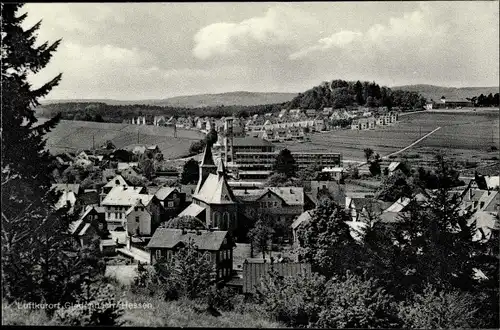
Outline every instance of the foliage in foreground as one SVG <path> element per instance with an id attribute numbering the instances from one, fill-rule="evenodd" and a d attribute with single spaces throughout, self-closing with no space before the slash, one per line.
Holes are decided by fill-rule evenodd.
<path id="1" fill-rule="evenodd" d="M 60 324 L 71 326 L 106 326 L 121 325 L 122 321 L 120 319 L 124 312 L 115 297 L 114 289 L 111 284 L 101 282 L 89 284 L 83 284 L 80 292 L 75 298 L 75 303 L 66 308 L 64 307 L 57 310 L 55 314 L 55 320 Z"/>

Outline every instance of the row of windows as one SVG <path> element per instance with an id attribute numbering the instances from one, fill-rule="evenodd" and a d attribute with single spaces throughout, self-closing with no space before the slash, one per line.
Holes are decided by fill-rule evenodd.
<path id="1" fill-rule="evenodd" d="M 224 250 L 219 252 L 219 259 L 222 261 L 231 259 L 230 258 L 230 251 L 228 250 Z"/>
<path id="2" fill-rule="evenodd" d="M 135 212 L 140 211 L 144 211 L 144 207 L 134 207 L 134 211 L 137 211 Z"/>
<path id="3" fill-rule="evenodd" d="M 259 203 L 261 208 L 265 208 L 278 207 L 279 205 L 280 204 L 276 201 L 272 202 L 274 201 L 268 202 L 264 201 Z"/>
<path id="4" fill-rule="evenodd" d="M 226 277 L 231 275 L 231 273 L 230 269 L 226 268 L 222 268 L 224 269 L 219 269 L 218 272 L 218 277 Z"/>
<path id="5" fill-rule="evenodd" d="M 158 260 L 162 258 L 162 256 L 166 256 L 165 257 L 168 262 L 173 256 L 173 251 L 171 250 L 166 250 L 163 254 L 162 252 L 164 251 L 160 250 L 156 250 L 155 253 L 155 258 Z M 212 260 L 212 256 L 210 252 L 200 252 L 200 254 L 203 253 L 204 257 L 204 258 L 206 261 L 210 261 Z"/>

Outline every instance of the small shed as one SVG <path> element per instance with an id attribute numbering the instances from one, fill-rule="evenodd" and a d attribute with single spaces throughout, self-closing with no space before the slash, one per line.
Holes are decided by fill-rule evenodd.
<path id="1" fill-rule="evenodd" d="M 243 293 L 255 293 L 257 288 L 261 285 L 262 280 L 268 279 L 270 271 L 276 271 L 279 275 L 284 277 L 304 275 L 309 276 L 311 273 L 311 265 L 307 263 L 300 263 L 296 262 L 286 263 L 249 263 L 247 260 L 243 265 Z"/>

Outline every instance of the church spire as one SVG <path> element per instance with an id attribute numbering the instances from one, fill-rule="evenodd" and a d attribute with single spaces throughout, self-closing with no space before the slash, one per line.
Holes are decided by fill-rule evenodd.
<path id="1" fill-rule="evenodd" d="M 215 162 L 214 164 L 211 148 L 211 146 L 207 144 L 204 151 L 202 160 L 200 166 L 215 166 Z"/>
<path id="2" fill-rule="evenodd" d="M 199 192 L 203 185 L 209 174 L 216 174 L 217 167 L 216 166 L 214 162 L 211 150 L 211 145 L 207 144 L 204 151 L 202 160 L 199 167 L 199 178 L 197 186 L 195 190 L 195 195 Z"/>
<path id="3" fill-rule="evenodd" d="M 223 159 L 221 157 L 217 170 L 217 174 L 219 179 L 223 177 L 225 177 L 226 173 Z"/>

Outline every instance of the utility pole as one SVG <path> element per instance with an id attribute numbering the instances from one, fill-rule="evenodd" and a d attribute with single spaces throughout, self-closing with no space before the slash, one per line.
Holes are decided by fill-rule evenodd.
<path id="1" fill-rule="evenodd" d="M 137 143 L 139 143 L 139 128 L 137 131 Z"/>
<path id="2" fill-rule="evenodd" d="M 92 138 L 93 142 L 92 145 L 92 149 L 95 149 L 95 136 L 94 134 Z"/>

